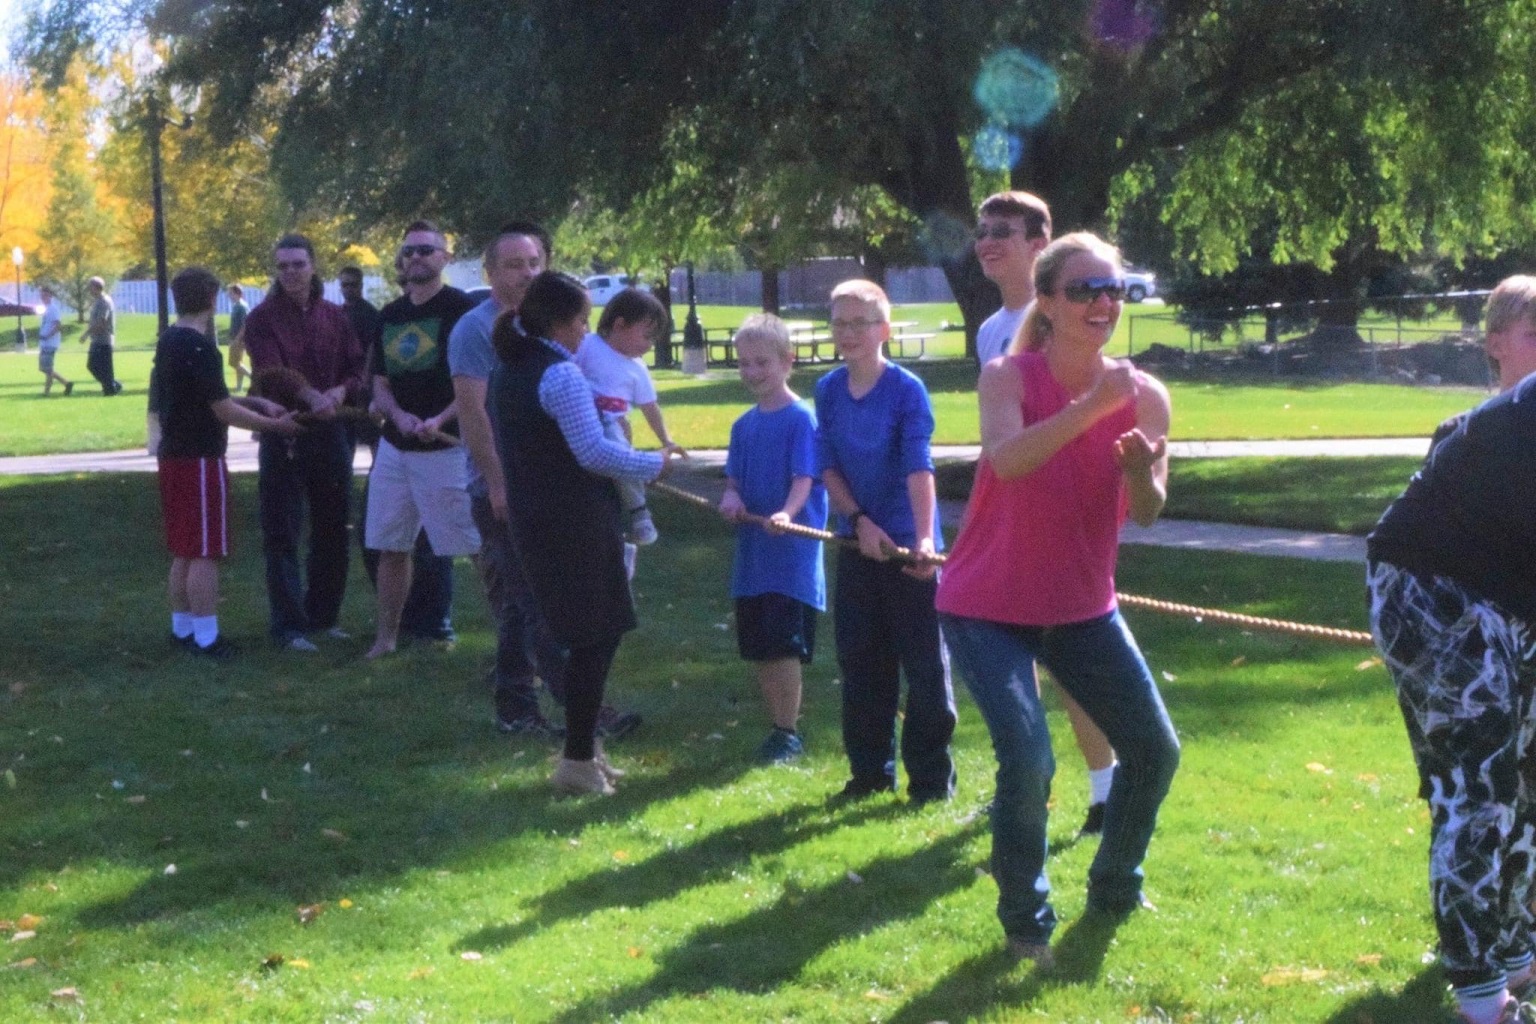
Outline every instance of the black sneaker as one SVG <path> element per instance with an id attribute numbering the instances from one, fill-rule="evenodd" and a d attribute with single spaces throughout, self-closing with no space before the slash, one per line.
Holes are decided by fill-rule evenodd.
<path id="1" fill-rule="evenodd" d="M 1092 803 L 1088 809 L 1085 821 L 1080 830 L 1079 834 L 1084 836 L 1101 835 L 1103 831 L 1105 802 Z"/>
<path id="2" fill-rule="evenodd" d="M 193 655 L 218 661 L 228 661 L 237 655 L 238 649 L 236 645 L 226 637 L 221 634 L 208 646 L 200 646 L 194 641 L 187 645 L 187 650 Z"/>
<path id="3" fill-rule="evenodd" d="M 872 779 L 851 778 L 840 791 L 831 798 L 834 803 L 843 803 L 861 800 L 882 792 L 895 792 L 895 780 L 883 777 Z"/>
<path id="4" fill-rule="evenodd" d="M 534 737 L 551 741 L 564 739 L 565 729 L 545 718 L 541 713 L 536 711 L 513 719 L 505 718 L 498 714 L 495 719 L 498 730 L 504 733 Z"/>
<path id="5" fill-rule="evenodd" d="M 616 741 L 622 739 L 635 731 L 642 723 L 643 719 L 639 714 L 632 712 L 621 712 L 609 705 L 603 705 L 599 710 L 597 718 L 596 731 L 597 736 Z"/>

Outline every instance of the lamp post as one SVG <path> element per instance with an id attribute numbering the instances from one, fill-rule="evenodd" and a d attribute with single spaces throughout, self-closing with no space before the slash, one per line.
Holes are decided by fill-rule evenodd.
<path id="1" fill-rule="evenodd" d="M 17 310 L 16 347 L 18 351 L 25 352 L 26 337 L 22 321 L 21 304 L 21 279 L 24 256 L 23 249 L 19 245 L 12 248 L 12 260 L 15 268 L 16 300 Z"/>
<path id="2" fill-rule="evenodd" d="M 697 315 L 694 272 L 694 266 L 691 261 L 686 264 L 688 299 L 689 309 L 683 332 L 683 373 L 696 375 L 705 373 L 707 369 L 707 352 L 706 337 Z"/>
<path id="3" fill-rule="evenodd" d="M 189 130 L 193 120 L 189 115 L 179 122 L 168 119 L 162 114 L 160 99 L 153 91 L 147 95 L 147 132 L 151 169 L 154 254 L 156 273 L 158 331 L 163 334 L 168 324 L 168 278 L 161 150 L 161 140 L 163 128 L 170 125 Z"/>

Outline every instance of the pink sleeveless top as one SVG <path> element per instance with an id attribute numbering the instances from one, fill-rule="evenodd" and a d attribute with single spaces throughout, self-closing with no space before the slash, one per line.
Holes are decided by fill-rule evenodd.
<path id="1" fill-rule="evenodd" d="M 1128 508 L 1122 473 L 1114 457 L 1113 441 L 1136 426 L 1135 402 L 1129 401 L 1063 447 L 1032 473 L 1010 480 L 1000 480 L 985 456 L 980 462 L 962 528 L 944 566 L 936 600 L 938 611 L 982 620 L 1032 626 L 1062 625 L 1096 618 L 1115 609 L 1114 578 L 1119 532 Z M 1028 352 L 1009 357 L 1023 379 L 1022 413 L 1025 426 L 1045 420 L 1065 408 L 1072 398 L 1051 373 L 1043 353 Z"/>

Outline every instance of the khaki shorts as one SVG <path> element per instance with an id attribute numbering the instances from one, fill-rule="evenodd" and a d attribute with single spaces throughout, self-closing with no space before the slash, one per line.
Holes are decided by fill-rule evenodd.
<path id="1" fill-rule="evenodd" d="M 53 374 L 55 357 L 58 350 L 55 348 L 41 348 L 38 354 L 38 366 L 40 371 L 44 374 Z"/>
<path id="2" fill-rule="evenodd" d="M 467 456 L 464 447 L 424 452 L 402 452 L 387 440 L 381 440 L 369 479 L 368 505 L 365 526 L 365 545 L 372 550 L 410 552 L 422 527 L 426 530 L 433 552 L 440 556 L 473 555 L 480 551 L 482 541 L 472 519 L 470 498 L 467 492 Z"/>

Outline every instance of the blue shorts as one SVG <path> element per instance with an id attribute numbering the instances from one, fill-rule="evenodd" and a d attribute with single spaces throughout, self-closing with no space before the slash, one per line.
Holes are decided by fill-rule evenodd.
<path id="1" fill-rule="evenodd" d="M 811 664 L 814 649 L 817 609 L 786 595 L 774 592 L 736 599 L 736 620 L 738 648 L 742 660 L 755 662 L 772 661 L 796 656 L 802 664 Z"/>

